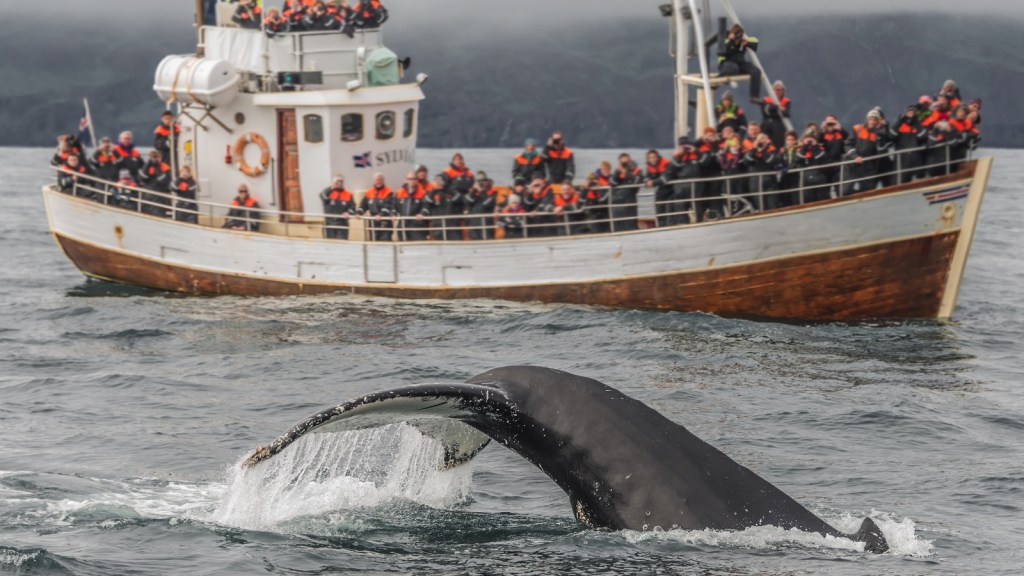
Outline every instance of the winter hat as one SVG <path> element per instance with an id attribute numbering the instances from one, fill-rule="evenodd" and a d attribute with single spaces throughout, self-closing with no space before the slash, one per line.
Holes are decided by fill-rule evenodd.
<path id="1" fill-rule="evenodd" d="M 950 79 L 951 80 L 946 80 L 943 85 L 943 88 L 956 88 L 956 84 L 955 81 Z"/>
<path id="2" fill-rule="evenodd" d="M 922 95 L 919 99 L 918 103 L 922 105 L 929 105 L 929 106 L 933 103 L 933 99 L 928 95 Z"/>
<path id="3" fill-rule="evenodd" d="M 977 98 L 970 100 L 970 105 L 977 105 L 979 109 L 982 107 L 982 100 Z"/>
<path id="4" fill-rule="evenodd" d="M 734 103 L 734 96 L 732 92 L 731 91 L 727 91 L 723 94 L 722 98 L 723 102 L 725 100 L 733 101 Z"/>
<path id="5" fill-rule="evenodd" d="M 877 109 L 872 109 L 867 115 L 868 120 L 869 119 L 874 118 L 879 120 L 883 119 L 880 113 Z"/>
<path id="6" fill-rule="evenodd" d="M 778 88 L 784 90 L 786 89 L 785 85 L 782 80 L 777 80 L 777 81 L 773 83 L 773 88 Z"/>
<path id="7" fill-rule="evenodd" d="M 521 204 L 522 200 L 520 196 L 517 194 L 513 194 L 509 196 L 508 200 L 508 204 L 512 205 L 516 205 Z"/>
<path id="8" fill-rule="evenodd" d="M 531 138 L 527 138 L 524 143 L 524 147 L 527 146 L 532 145 L 536 146 L 537 142 L 535 139 Z"/>

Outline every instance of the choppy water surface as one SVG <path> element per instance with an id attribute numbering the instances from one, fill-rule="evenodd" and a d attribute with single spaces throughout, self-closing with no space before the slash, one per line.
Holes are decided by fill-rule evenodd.
<path id="1" fill-rule="evenodd" d="M 0 573 L 109 574 L 397 573 L 406 574 L 764 574 L 1016 574 L 1024 563 L 1020 543 L 1024 538 L 1024 396 L 1020 387 L 1022 339 L 1020 230 L 1024 152 L 1000 152 L 955 322 L 808 326 L 728 320 L 707 316 L 484 302 L 411 302 L 345 297 L 267 299 L 185 298 L 87 282 L 64 258 L 48 235 L 38 189 L 47 179 L 47 150 L 0 150 L 0 255 Z M 444 473 L 435 468 L 438 447 L 405 426 L 314 438 L 255 474 L 237 475 L 236 462 L 310 413 L 369 391 L 413 383 L 461 381 L 489 368 L 514 363 L 545 365 L 596 377 L 652 405 L 746 465 L 843 530 L 851 530 L 865 513 L 879 520 L 894 550 L 883 556 L 864 554 L 851 542 L 763 527 L 742 532 L 609 533 L 585 530 L 573 520 L 565 495 L 539 472 L 501 446 L 490 446 L 471 466 Z M 504 167 L 508 153 L 481 152 L 477 164 Z M 426 152 L 436 165 L 445 152 Z"/>

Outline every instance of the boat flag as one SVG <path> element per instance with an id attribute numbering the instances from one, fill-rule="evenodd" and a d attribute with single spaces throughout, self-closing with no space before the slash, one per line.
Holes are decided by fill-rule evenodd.
<path id="1" fill-rule="evenodd" d="M 367 152 L 367 153 L 353 157 L 355 168 L 359 169 L 368 168 L 372 168 L 371 152 Z"/>
<path id="2" fill-rule="evenodd" d="M 79 129 L 79 141 L 85 146 L 92 148 L 95 146 L 94 132 L 87 98 L 83 100 L 85 112 L 84 117 L 80 120 Z"/>

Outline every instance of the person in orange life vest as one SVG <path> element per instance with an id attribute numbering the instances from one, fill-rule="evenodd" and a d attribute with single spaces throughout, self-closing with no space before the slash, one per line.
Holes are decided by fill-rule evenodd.
<path id="1" fill-rule="evenodd" d="M 731 128 L 736 132 L 745 131 L 748 123 L 744 111 L 735 102 L 731 91 L 726 91 L 723 95 L 722 99 L 715 108 L 716 120 L 720 132 L 727 128 Z"/>
<path id="2" fill-rule="evenodd" d="M 663 157 L 657 150 L 651 149 L 646 153 L 646 180 L 645 185 L 650 188 L 655 188 L 655 210 L 657 217 L 657 223 L 659 227 L 667 226 L 669 218 L 668 214 L 671 209 L 671 200 L 674 188 L 668 182 L 667 173 L 671 164 L 670 160 Z"/>
<path id="3" fill-rule="evenodd" d="M 672 188 L 672 193 L 666 225 L 675 226 L 690 223 L 690 216 L 693 211 L 699 188 L 698 183 L 694 181 L 701 177 L 700 156 L 694 143 L 684 135 L 677 140 L 677 148 L 671 158 L 666 177 L 670 181 L 676 181 Z"/>
<path id="4" fill-rule="evenodd" d="M 57 146 L 54 154 L 51 160 L 51 165 L 57 167 L 61 167 L 66 165 L 68 157 L 74 155 L 79 157 L 80 164 L 86 164 L 85 160 L 84 149 L 76 136 L 69 134 L 64 134 L 57 137 Z"/>
<path id="5" fill-rule="evenodd" d="M 427 201 L 427 192 L 420 184 L 416 172 L 408 172 L 405 182 L 395 193 L 395 216 L 400 219 L 398 223 L 398 241 L 424 241 L 428 239 L 428 224 L 425 219 L 430 215 L 429 203 Z"/>
<path id="6" fill-rule="evenodd" d="M 544 149 L 542 153 L 548 181 L 553 184 L 571 183 L 575 176 L 575 159 L 573 151 L 565 146 L 564 135 L 560 132 L 554 132 Z"/>
<path id="7" fill-rule="evenodd" d="M 847 155 L 855 160 L 855 164 L 848 166 L 850 174 L 843 195 L 872 190 L 876 189 L 879 182 L 877 177 L 879 170 L 879 163 L 877 159 L 868 159 L 880 154 L 887 143 L 887 137 L 881 119 L 881 113 L 876 109 L 868 113 L 865 124 L 854 126 L 853 133 L 847 144 L 849 151 Z"/>
<path id="8" fill-rule="evenodd" d="M 549 196 L 542 207 L 542 211 L 552 214 L 554 223 L 554 233 L 560 236 L 568 236 L 582 233 L 582 228 L 580 224 L 583 215 L 580 196 L 577 190 L 570 184 L 564 184 L 557 187 L 557 191 Z"/>
<path id="9" fill-rule="evenodd" d="M 379 0 L 363 0 L 358 2 L 353 6 L 349 22 L 350 26 L 355 29 L 377 29 L 387 21 L 389 16 L 387 10 Z"/>
<path id="10" fill-rule="evenodd" d="M 393 238 L 393 232 L 392 217 L 396 215 L 396 199 L 394 191 L 386 185 L 385 179 L 382 174 L 378 173 L 374 175 L 373 186 L 365 192 L 358 209 L 358 216 L 363 217 L 368 217 L 370 226 L 373 232 L 373 240 L 380 242 L 390 242 Z"/>
<path id="11" fill-rule="evenodd" d="M 610 216 L 609 202 L 611 197 L 611 190 L 613 171 L 611 163 L 603 160 L 599 165 L 598 170 L 588 176 L 583 187 L 583 192 L 581 200 L 584 206 L 584 217 L 588 231 L 595 234 L 608 232 L 610 228 L 609 220 Z"/>
<path id="12" fill-rule="evenodd" d="M 724 194 L 734 195 L 744 193 L 746 189 L 746 178 L 741 176 L 744 171 L 742 164 L 742 141 L 728 126 L 723 132 L 718 153 L 718 163 L 724 177 L 735 177 L 722 182 L 722 190 Z"/>
<path id="13" fill-rule="evenodd" d="M 264 18 L 263 27 L 267 35 L 272 38 L 280 34 L 289 32 L 290 28 L 288 20 L 284 18 L 279 10 L 275 8 L 272 8 L 267 11 L 266 17 Z"/>
<path id="14" fill-rule="evenodd" d="M 918 106 L 909 106 L 897 122 L 895 129 L 895 147 L 897 151 L 898 165 L 902 172 L 901 183 L 907 183 L 917 178 L 923 177 L 924 173 L 916 169 L 924 164 L 926 152 L 920 149 L 927 140 L 927 129 L 923 127 L 918 112 Z"/>
<path id="15" fill-rule="evenodd" d="M 310 31 L 328 31 L 338 29 L 338 20 L 333 16 L 329 14 L 325 3 L 321 0 L 317 0 L 308 10 L 303 22 L 305 30 Z"/>
<path id="16" fill-rule="evenodd" d="M 842 162 L 845 151 L 845 145 L 849 138 L 848 133 L 835 115 L 829 114 L 825 118 L 822 124 L 819 140 L 825 147 L 826 155 L 826 164 L 837 164 Z M 838 184 L 841 177 L 841 166 L 829 166 L 824 169 L 824 173 L 831 184 Z"/>
<path id="17" fill-rule="evenodd" d="M 468 197 L 469 202 L 468 209 L 469 214 L 480 216 L 468 219 L 469 235 L 470 240 L 483 240 L 494 239 L 492 218 L 482 215 L 493 215 L 496 210 L 498 197 L 492 181 L 485 172 L 481 171 L 477 176 L 477 182 L 470 191 Z"/>
<path id="18" fill-rule="evenodd" d="M 929 130 L 927 144 L 926 163 L 930 177 L 937 177 L 951 173 L 948 163 L 952 158 L 952 146 L 958 143 L 960 136 L 947 119 L 935 123 Z"/>
<path id="19" fill-rule="evenodd" d="M 73 154 L 68 156 L 57 177 L 58 188 L 62 192 L 70 194 L 74 192 L 75 184 L 79 181 L 79 177 L 89 175 L 86 165 L 81 162 L 79 156 Z M 75 196 L 91 198 L 92 194 L 84 190 L 78 190 Z M 81 184 L 92 185 L 89 181 L 82 181 Z"/>
<path id="20" fill-rule="evenodd" d="M 223 228 L 239 231 L 259 232 L 261 215 L 259 202 L 249 194 L 248 185 L 242 184 L 238 188 L 238 193 L 231 203 L 231 207 L 227 215 Z"/>
<path id="21" fill-rule="evenodd" d="M 552 186 L 542 178 L 535 178 L 529 188 L 529 192 L 525 201 L 525 207 L 529 214 L 527 218 L 528 225 L 526 233 L 527 237 L 542 237 L 555 235 L 556 231 L 549 225 L 553 222 L 553 215 L 544 211 L 544 207 L 549 203 L 548 201 L 553 192 Z"/>
<path id="22" fill-rule="evenodd" d="M 806 131 L 798 149 L 798 155 L 800 159 L 800 166 L 805 169 L 802 176 L 803 198 L 804 202 L 814 202 L 830 199 L 830 184 L 828 178 L 821 168 L 827 162 L 827 154 L 825 148 L 812 133 Z"/>
<path id="23" fill-rule="evenodd" d="M 99 178 L 109 183 L 117 180 L 118 172 L 118 159 L 114 151 L 113 144 L 109 138 L 104 137 L 101 141 L 99 146 L 94 153 L 89 163 L 92 172 Z"/>
<path id="24" fill-rule="evenodd" d="M 137 182 L 132 176 L 130 171 L 126 169 L 119 170 L 119 177 L 114 188 L 111 191 L 111 195 L 108 199 L 108 204 L 115 205 L 119 207 L 133 211 L 137 210 L 137 195 L 134 189 L 138 186 Z"/>
<path id="25" fill-rule="evenodd" d="M 742 139 L 740 148 L 742 153 L 744 154 L 750 151 L 755 145 L 757 138 L 763 133 L 760 122 L 755 121 L 748 122 L 748 124 L 745 136 Z"/>
<path id="26" fill-rule="evenodd" d="M 759 68 L 752 63 L 748 61 L 748 51 L 756 52 L 759 45 L 759 39 L 747 36 L 741 24 L 733 24 L 723 45 L 723 49 L 719 53 L 719 72 L 721 76 L 729 76 L 750 75 L 750 99 L 756 102 L 760 96 L 761 73 Z"/>
<path id="27" fill-rule="evenodd" d="M 945 97 L 951 109 L 955 109 L 962 104 L 962 98 L 959 89 L 953 80 L 946 80 L 939 92 L 939 96 Z"/>
<path id="28" fill-rule="evenodd" d="M 127 169 L 135 180 L 139 180 L 139 173 L 142 167 L 145 162 L 134 144 L 133 135 L 131 131 L 125 131 L 120 134 L 118 142 L 113 149 L 118 158 L 118 170 Z"/>
<path id="29" fill-rule="evenodd" d="M 637 197 L 644 180 L 643 173 L 632 159 L 629 154 L 623 153 L 618 157 L 618 165 L 612 175 L 611 208 L 611 228 L 615 232 L 638 230 L 638 205 Z"/>
<path id="30" fill-rule="evenodd" d="M 262 14 L 262 8 L 255 4 L 253 0 L 238 0 L 238 6 L 235 13 L 232 17 L 232 20 L 235 24 L 244 29 L 256 30 L 261 28 Z"/>
<path id="31" fill-rule="evenodd" d="M 505 230 L 505 239 L 524 238 L 525 218 L 526 211 L 522 204 L 521 196 L 517 194 L 511 194 L 508 199 L 507 204 L 500 212 L 498 220 L 498 225 Z"/>
<path id="32" fill-rule="evenodd" d="M 720 180 L 714 180 L 720 177 L 722 173 L 718 160 L 718 153 L 720 149 L 720 141 L 714 128 L 709 126 L 705 130 L 701 140 L 697 146 L 697 150 L 701 172 L 701 178 L 713 180 L 699 183 L 696 188 L 696 195 L 699 199 L 695 206 L 696 222 L 704 221 L 707 215 L 717 217 L 721 215 L 721 201 L 722 185 Z M 703 200 L 709 198 L 713 200 Z"/>
<path id="33" fill-rule="evenodd" d="M 787 129 L 784 118 L 791 118 L 791 101 L 786 95 L 786 89 L 784 83 L 780 80 L 773 83 L 774 98 L 768 96 L 760 101 L 762 116 L 762 130 L 770 136 L 777 149 L 784 146 Z"/>
<path id="34" fill-rule="evenodd" d="M 940 121 L 945 121 L 949 119 L 951 110 L 948 99 L 944 96 L 940 95 L 931 106 L 931 112 L 922 122 L 922 126 L 926 128 L 930 128 L 936 123 Z"/>
<path id="35" fill-rule="evenodd" d="M 289 32 L 301 32 L 305 30 L 305 19 L 309 8 L 300 0 L 288 0 L 286 7 L 282 10 L 282 17 L 287 23 Z"/>
<path id="36" fill-rule="evenodd" d="M 968 105 L 968 111 L 969 109 L 968 118 L 972 121 L 973 126 L 977 127 L 981 125 L 982 120 L 981 116 L 982 100 L 975 98 Z"/>
<path id="37" fill-rule="evenodd" d="M 980 132 L 973 124 L 969 118 L 969 111 L 967 105 L 962 105 L 954 109 L 952 118 L 949 121 L 950 125 L 958 135 L 957 141 L 951 148 L 951 158 L 955 163 L 966 159 L 969 152 L 976 149 L 980 140 Z M 952 169 L 954 171 L 958 170 L 958 165 L 954 165 Z"/>
<path id="38" fill-rule="evenodd" d="M 159 151 L 164 162 L 171 163 L 171 151 L 176 145 L 181 132 L 180 125 L 174 121 L 174 115 L 169 111 L 165 111 L 161 116 L 161 121 L 154 130 L 154 148 Z"/>
<path id="39" fill-rule="evenodd" d="M 475 182 L 475 176 L 465 163 L 465 159 L 460 152 L 453 155 L 449 166 L 440 173 L 443 183 L 443 191 L 440 195 L 440 203 L 435 206 L 435 215 L 448 217 L 441 220 L 434 220 L 433 240 L 462 240 L 462 215 L 466 213 L 470 204 L 469 193 Z"/>
<path id="40" fill-rule="evenodd" d="M 772 142 L 770 137 L 765 133 L 761 133 L 754 142 L 753 147 L 744 154 L 744 164 L 748 167 L 748 171 L 754 175 L 750 177 L 749 190 L 764 194 L 756 202 L 758 207 L 761 211 L 777 208 L 779 204 L 778 195 L 774 194 L 778 187 L 778 181 L 776 175 L 771 173 L 778 171 L 780 162 L 778 150 Z"/>
<path id="41" fill-rule="evenodd" d="M 194 224 L 198 224 L 198 207 L 195 201 L 197 193 L 197 184 L 192 174 L 190 166 L 185 165 L 179 171 L 178 178 L 174 184 L 173 191 L 176 198 L 174 209 L 174 220 Z"/>
<path id="42" fill-rule="evenodd" d="M 143 193 L 142 198 L 142 212 L 154 216 L 167 217 L 169 209 L 172 203 L 169 195 L 173 176 L 172 168 L 163 160 L 159 151 L 151 150 L 148 156 L 148 160 L 140 172 L 140 182 L 144 188 L 155 193 Z"/>
<path id="43" fill-rule="evenodd" d="M 354 195 L 345 188 L 344 176 L 336 175 L 331 185 L 323 190 L 320 195 L 325 215 L 324 237 L 330 239 L 338 239 L 347 240 L 349 236 L 349 220 L 356 215 L 357 209 Z"/>
<path id="44" fill-rule="evenodd" d="M 796 170 L 802 167 L 803 161 L 799 154 L 800 141 L 799 137 L 795 131 L 791 131 L 786 134 L 785 145 L 780 154 L 781 173 L 778 193 L 776 194 L 777 200 L 771 208 L 794 206 L 799 198 L 800 174 Z"/>
<path id="45" fill-rule="evenodd" d="M 524 150 L 514 158 L 512 172 L 513 182 L 516 184 L 525 184 L 532 181 L 536 177 L 545 177 L 544 157 L 536 150 L 536 142 L 533 138 L 525 140 Z"/>

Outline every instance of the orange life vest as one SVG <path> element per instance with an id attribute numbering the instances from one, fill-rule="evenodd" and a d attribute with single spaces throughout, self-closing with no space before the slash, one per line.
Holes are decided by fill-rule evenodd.
<path id="1" fill-rule="evenodd" d="M 365 197 L 372 200 L 385 200 L 395 193 L 393 190 L 386 186 L 385 187 L 378 189 L 374 187 L 368 190 Z"/>
<path id="2" fill-rule="evenodd" d="M 867 140 L 873 142 L 877 141 L 877 133 L 868 129 L 867 127 L 863 126 L 855 126 L 855 133 L 858 139 Z"/>
<path id="3" fill-rule="evenodd" d="M 783 108 L 788 108 L 792 101 L 785 96 L 781 98 L 779 105 Z M 764 104 L 771 105 L 775 103 L 773 98 L 767 97 L 763 99 Z"/>
<path id="4" fill-rule="evenodd" d="M 647 165 L 648 173 L 653 176 L 659 176 L 665 172 L 670 163 L 668 159 L 660 158 L 657 164 L 655 165 L 648 163 Z"/>
<path id="5" fill-rule="evenodd" d="M 351 202 L 353 199 L 353 194 L 345 189 L 338 190 L 336 189 L 331 189 L 328 198 L 330 201 L 334 201 Z"/>
<path id="6" fill-rule="evenodd" d="M 535 155 L 533 158 L 529 159 L 523 154 L 520 154 L 515 157 L 515 161 L 517 165 L 522 166 L 536 166 L 540 165 L 543 161 L 543 156 L 539 154 Z"/>
<path id="7" fill-rule="evenodd" d="M 244 203 L 240 202 L 237 196 L 232 202 L 232 206 L 239 207 L 252 208 L 256 206 L 257 202 L 252 196 L 249 196 Z"/>
<path id="8" fill-rule="evenodd" d="M 551 158 L 556 159 L 568 160 L 573 154 L 572 150 L 566 147 L 566 148 L 559 149 L 549 148 L 547 152 Z"/>
<path id="9" fill-rule="evenodd" d="M 115 146 L 114 151 L 117 154 L 123 157 L 140 158 L 140 154 L 137 148 L 132 148 L 131 154 L 124 150 L 120 144 Z"/>
<path id="10" fill-rule="evenodd" d="M 562 194 L 559 194 L 554 197 L 554 205 L 557 207 L 564 207 L 570 205 L 578 204 L 579 200 L 578 193 L 574 192 L 569 198 L 565 198 Z"/>
<path id="11" fill-rule="evenodd" d="M 158 168 L 160 173 L 166 173 L 171 171 L 170 166 L 162 162 L 158 165 L 149 165 L 146 169 L 146 174 L 152 177 L 156 175 L 156 171 Z"/>

